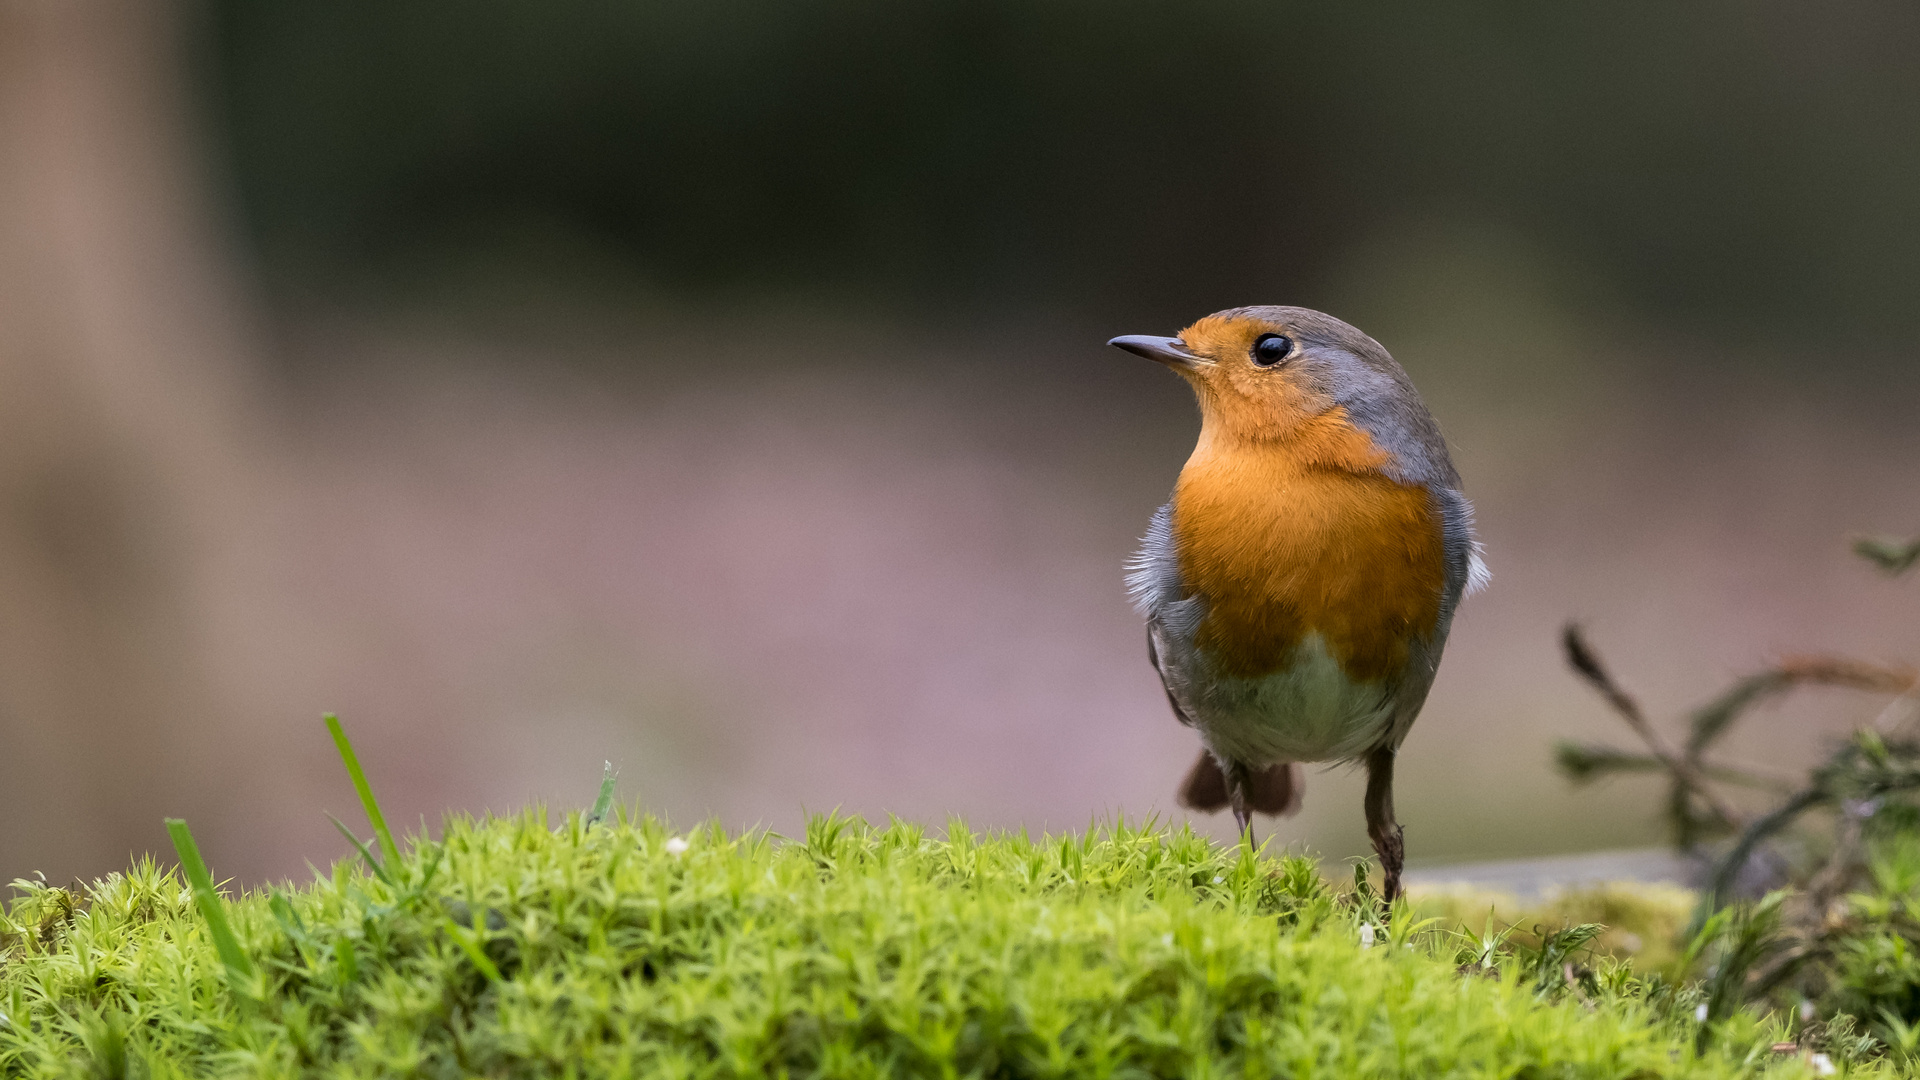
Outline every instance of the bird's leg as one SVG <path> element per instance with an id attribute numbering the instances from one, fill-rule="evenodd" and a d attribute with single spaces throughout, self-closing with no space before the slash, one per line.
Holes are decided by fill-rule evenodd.
<path id="1" fill-rule="evenodd" d="M 1404 853 L 1403 830 L 1395 820 L 1392 797 L 1392 784 L 1395 750 L 1390 746 L 1382 746 L 1370 753 L 1366 759 L 1368 778 L 1365 796 L 1365 814 L 1369 836 L 1383 868 L 1385 899 L 1390 903 L 1400 895 Z"/>
<path id="2" fill-rule="evenodd" d="M 1254 841 L 1251 827 L 1252 815 L 1248 796 L 1249 778 L 1247 766 L 1238 762 L 1230 762 L 1226 764 L 1225 774 L 1230 804 L 1238 833 L 1250 846 Z"/>

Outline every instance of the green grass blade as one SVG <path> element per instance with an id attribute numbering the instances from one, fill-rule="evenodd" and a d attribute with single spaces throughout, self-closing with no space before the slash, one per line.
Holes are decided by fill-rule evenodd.
<path id="1" fill-rule="evenodd" d="M 393 887 L 397 886 L 370 849 L 361 841 L 339 820 L 328 813 L 328 818 L 336 828 L 355 848 L 363 857 L 371 870 L 380 880 Z"/>
<path id="2" fill-rule="evenodd" d="M 291 938 L 304 941 L 307 936 L 306 926 L 285 895 L 277 889 L 273 889 L 269 901 L 269 909 Z"/>
<path id="3" fill-rule="evenodd" d="M 587 818 L 587 824 L 596 824 L 606 819 L 613 802 L 616 777 L 616 773 L 610 761 L 604 763 L 604 771 L 597 798 Z"/>
<path id="4" fill-rule="evenodd" d="M 400 861 L 400 853 L 350 742 L 337 716 L 330 713 L 323 717 L 357 792 L 369 821 L 373 828 L 388 866 L 398 868 Z"/>
<path id="5" fill-rule="evenodd" d="M 334 938 L 332 948 L 337 976 L 336 981 L 338 985 L 344 986 L 359 980 L 359 968 L 353 944 L 345 935 Z"/>
<path id="6" fill-rule="evenodd" d="M 424 895 L 440 869 L 446 853 L 445 844 L 435 846 L 433 853 L 410 890 L 411 894 L 417 896 Z"/>
<path id="7" fill-rule="evenodd" d="M 180 819 L 168 818 L 165 824 L 190 885 L 196 902 L 205 920 L 219 956 L 235 980 L 251 979 L 254 971 L 252 964 L 242 949 L 227 919 L 225 908 L 186 822 Z"/>
<path id="8" fill-rule="evenodd" d="M 283 892 L 273 889 L 268 904 L 269 910 L 308 969 L 317 969 L 310 936 L 304 922 Z"/>
<path id="9" fill-rule="evenodd" d="M 449 917 L 442 917 L 444 928 L 480 972 L 491 981 L 497 983 L 503 981 L 503 976 L 497 966 L 484 952 L 477 939 L 477 935 L 461 927 Z"/>

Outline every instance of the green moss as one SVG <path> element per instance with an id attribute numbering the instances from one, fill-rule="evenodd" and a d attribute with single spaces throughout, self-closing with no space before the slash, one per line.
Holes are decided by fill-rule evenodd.
<path id="1" fill-rule="evenodd" d="M 1632 961 L 1635 971 L 1679 979 L 1687 974 L 1680 965 L 1684 931 L 1700 900 L 1696 892 L 1673 885 L 1649 883 L 1609 883 L 1568 888 L 1525 902 L 1505 893 L 1468 887 L 1414 888 L 1410 897 L 1420 916 L 1440 918 L 1442 925 L 1480 928 L 1489 920 L 1496 926 L 1513 928 L 1512 939 L 1521 944 L 1537 944 L 1542 934 L 1571 925 L 1596 922 L 1607 928 L 1591 944 L 1599 956 Z"/>
<path id="2" fill-rule="evenodd" d="M 1401 912 L 1383 927 L 1367 894 L 1336 895 L 1305 859 L 1262 860 L 1183 831 L 1118 827 L 1065 838 L 977 837 L 956 823 L 942 841 L 909 824 L 817 818 L 799 840 L 705 828 L 677 838 L 652 817 L 593 825 L 576 813 L 553 830 L 534 812 L 510 819 L 450 819 L 440 841 L 419 840 L 378 876 L 349 861 L 304 887 L 242 894 L 226 910 L 252 971 L 243 979 L 222 962 L 187 884 L 150 862 L 75 893 L 22 882 L 0 930 L 0 1075 L 877 1076 L 1711 1077 L 1805 1073 L 1799 1061 L 1767 1052 L 1775 1032 L 1754 1014 L 1736 1014 L 1699 1053 L 1689 994 L 1611 966 L 1578 985 L 1549 991 L 1517 957 L 1461 974 L 1458 940 Z M 1363 921 L 1376 928 L 1373 947 L 1361 945 Z"/>

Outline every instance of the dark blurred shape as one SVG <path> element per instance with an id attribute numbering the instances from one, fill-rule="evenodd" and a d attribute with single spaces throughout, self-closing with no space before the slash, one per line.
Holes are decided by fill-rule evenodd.
<path id="1" fill-rule="evenodd" d="M 1864 876 L 1866 860 L 1861 824 L 1884 809 L 1899 808 L 1897 829 L 1912 829 L 1911 792 L 1920 788 L 1920 744 L 1913 739 L 1917 713 L 1912 695 L 1920 676 L 1914 669 L 1834 656 L 1791 656 L 1740 680 L 1689 716 L 1689 734 L 1678 752 L 1648 722 L 1636 702 L 1617 685 L 1576 624 L 1567 625 L 1560 636 L 1569 667 L 1599 693 L 1645 744 L 1647 754 L 1562 740 L 1555 752 L 1557 767 L 1575 784 L 1585 784 L 1610 774 L 1660 770 L 1670 775 L 1666 810 L 1675 851 L 1714 863 L 1695 925 L 1736 896 L 1735 879 L 1751 879 L 1750 898 L 1783 884 L 1781 870 L 1794 861 L 1769 846 L 1811 808 L 1825 807 L 1843 810 L 1836 842 L 1806 846 L 1798 861 L 1809 862 L 1806 852 L 1819 852 L 1815 870 L 1801 866 L 1799 880 L 1817 899 L 1808 906 L 1819 925 L 1847 882 Z M 1807 780 L 1720 759 L 1718 742 L 1760 703 L 1801 687 L 1844 688 L 1891 699 L 1816 765 L 1802 765 Z M 1729 788 L 1769 792 L 1772 803 L 1763 814 L 1729 801 Z M 1757 878 L 1750 874 L 1754 863 L 1768 864 Z"/>
<path id="2" fill-rule="evenodd" d="M 1856 539 L 1853 546 L 1855 553 L 1867 559 L 1888 575 L 1898 576 L 1913 566 L 1920 557 L 1920 538 L 1908 538 L 1884 537 L 1864 537 Z"/>
<path id="3" fill-rule="evenodd" d="M 1362 236 L 1435 217 L 1487 221 L 1532 237 L 1592 271 L 1635 310 L 1744 337 L 1909 338 L 1920 328 L 1920 201 L 1920 8 L 1890 0 L 1820 10 L 1781 0 L 1550 6 L 1205 2 L 954 0 L 724 0 L 265 4 L 219 0 L 216 67 L 246 214 L 276 269 L 301 284 L 366 289 L 371 264 L 399 270 L 446 250 L 531 260 L 543 246 L 586 247 L 669 288 L 697 291 L 741 285 L 838 292 L 956 319 L 979 302 L 1043 309 L 1076 306 L 1147 329 L 1241 302 L 1318 302 L 1329 258 Z"/>

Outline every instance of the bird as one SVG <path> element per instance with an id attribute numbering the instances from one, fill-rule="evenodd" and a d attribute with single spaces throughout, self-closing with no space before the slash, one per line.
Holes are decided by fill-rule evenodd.
<path id="1" fill-rule="evenodd" d="M 1126 335 L 1108 344 L 1163 364 L 1187 380 L 1198 401 L 1201 424 L 1196 446 L 1126 569 L 1127 592 L 1147 625 L 1148 653 L 1177 719 L 1198 733 L 1203 749 L 1178 789 L 1180 804 L 1203 813 L 1230 807 L 1241 837 L 1252 843 L 1252 814 L 1286 815 L 1298 811 L 1304 790 L 1303 763 L 1361 763 L 1368 774 L 1363 809 L 1389 903 L 1401 893 L 1405 836 L 1392 807 L 1395 756 L 1429 694 L 1458 603 L 1488 581 L 1472 509 L 1439 428 L 1404 370 L 1378 342 L 1340 318 L 1297 306 L 1249 306 L 1206 315 L 1171 337 Z"/>

